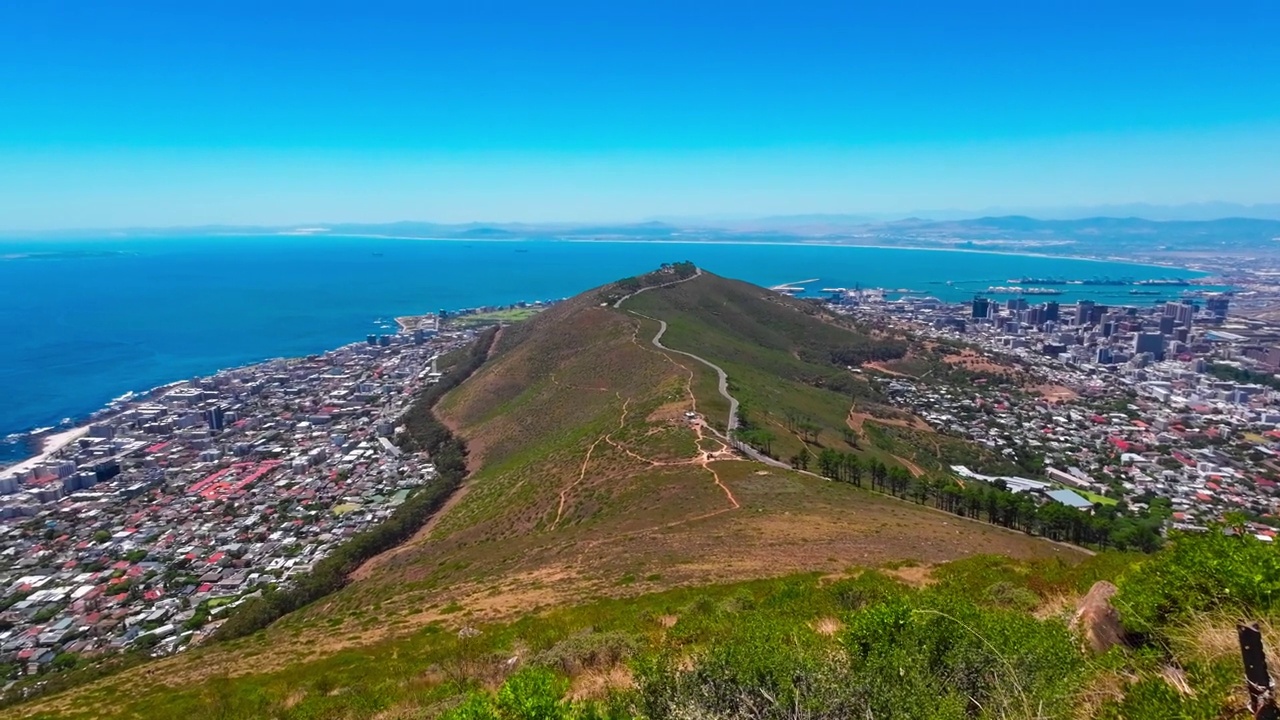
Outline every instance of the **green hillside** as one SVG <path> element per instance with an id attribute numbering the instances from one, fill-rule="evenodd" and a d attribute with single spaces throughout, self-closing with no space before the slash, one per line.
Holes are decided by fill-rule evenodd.
<path id="1" fill-rule="evenodd" d="M 628 311 L 668 322 L 669 328 L 663 341 L 669 348 L 693 352 L 721 366 L 728 373 L 731 392 L 742 402 L 741 421 L 768 442 L 770 454 L 786 460 L 801 452 L 816 456 L 824 447 L 867 454 L 869 447 L 857 445 L 856 436 L 850 434 L 849 416 L 853 408 L 890 418 L 897 413 L 884 405 L 879 390 L 860 375 L 849 371 L 865 363 L 899 358 L 908 351 L 907 341 L 852 324 L 849 320 L 825 314 L 818 306 L 742 282 L 705 274 L 695 280 L 633 297 L 625 306 Z M 700 386 L 699 401 L 717 397 L 714 386 Z M 870 457 L 894 463 L 891 457 L 871 453 Z"/>
<path id="2" fill-rule="evenodd" d="M 441 398 L 427 397 L 413 410 L 423 446 L 465 455 L 468 475 L 456 491 L 431 496 L 432 517 L 405 542 L 365 562 L 343 583 L 329 583 L 264 630 L 129 669 L 76 689 L 10 709 L 19 716 L 106 718 L 365 718 L 760 717 L 1151 717 L 1149 709 L 1196 708 L 1185 717 L 1230 717 L 1226 656 L 1190 629 L 1219 630 L 1225 614 L 1245 607 L 1270 610 L 1269 596 L 1234 594 L 1224 605 L 1206 584 L 1199 604 L 1168 611 L 1169 573 L 1230 545 L 1200 551 L 1191 539 L 1125 576 L 1138 555 L 1090 553 L 976 520 L 978 511 L 940 512 L 925 494 L 909 500 L 870 490 L 841 472 L 812 473 L 746 459 L 726 434 L 730 409 L 711 363 L 727 372 L 729 394 L 742 403 L 743 437 L 778 457 L 851 458 L 854 463 L 893 465 L 904 478 L 915 465 L 867 439 L 908 421 L 882 406 L 876 387 L 850 368 L 904 356 L 908 341 L 825 315 L 813 305 L 678 264 L 568 300 L 485 339 L 468 378 Z M 1119 579 L 1132 622 L 1148 644 L 1095 659 L 1082 651 L 1066 624 L 1078 598 L 1097 579 Z M 1153 681 L 1174 658 L 1197 688 L 1193 698 Z M 1231 583 L 1240 567 L 1223 563 L 1214 570 Z M 1274 552 L 1254 542 L 1241 553 Z"/>

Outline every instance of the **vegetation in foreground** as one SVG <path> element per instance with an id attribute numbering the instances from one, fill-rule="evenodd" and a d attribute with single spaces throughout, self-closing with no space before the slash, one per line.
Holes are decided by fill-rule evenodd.
<path id="1" fill-rule="evenodd" d="M 169 718 L 195 714 L 216 718 L 423 718 L 529 720 L 604 718 L 1108 718 L 1244 718 L 1241 673 L 1233 626 L 1243 614 L 1274 622 L 1280 609 L 1280 551 L 1251 537 L 1216 532 L 1177 536 L 1169 547 L 1150 557 L 1107 552 L 1076 565 L 1050 560 L 1022 563 L 985 555 L 926 569 L 904 565 L 824 577 L 809 575 L 674 591 L 555 610 L 503 625 L 431 625 L 409 637 L 288 667 L 275 672 L 215 678 L 200 684 L 175 687 L 160 675 L 127 689 L 103 685 L 83 693 L 74 704 L 35 717 Z M 1114 601 L 1133 643 L 1093 656 L 1069 623 L 1077 600 L 1096 580 L 1115 579 L 1120 589 Z M 270 653 L 269 644 L 249 641 L 245 653 Z"/>

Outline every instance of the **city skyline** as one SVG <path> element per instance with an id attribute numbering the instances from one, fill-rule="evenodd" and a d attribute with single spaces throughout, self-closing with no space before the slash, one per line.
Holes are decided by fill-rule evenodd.
<path id="1" fill-rule="evenodd" d="M 0 230 L 423 220 L 442 222 L 625 222 L 657 217 L 864 213 L 898 215 L 935 209 L 1046 208 L 1127 204 L 1276 203 L 1280 176 L 1280 96 L 1274 92 L 1280 10 L 1259 1 L 1152 10 L 1088 2 L 1063 10 L 992 1 L 959 9 L 931 1 L 853 8 L 836 3 L 725 5 L 552 3 L 532 8 L 502 1 L 447 8 L 399 2 L 178 7 L 155 4 L 124 7 L 69 3 L 0 9 Z"/>

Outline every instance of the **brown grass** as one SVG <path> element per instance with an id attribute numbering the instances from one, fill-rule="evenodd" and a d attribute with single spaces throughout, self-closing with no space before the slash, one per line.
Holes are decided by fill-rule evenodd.
<path id="1" fill-rule="evenodd" d="M 936 582 L 932 574 L 933 567 L 925 565 L 913 565 L 882 570 L 886 574 L 899 580 L 911 586 L 919 588 L 928 586 Z"/>
<path id="2" fill-rule="evenodd" d="M 1031 390 L 1047 401 L 1054 404 L 1059 404 L 1073 401 L 1079 398 L 1079 394 L 1070 388 L 1062 385 L 1048 384 L 1034 386 Z"/>
<path id="3" fill-rule="evenodd" d="M 996 375 L 1012 376 L 1017 373 L 1017 369 L 1010 365 L 996 361 L 978 353 L 969 347 L 956 354 L 944 355 L 942 360 L 951 365 L 958 366 L 968 371 Z"/>
<path id="4" fill-rule="evenodd" d="M 1077 594 L 1062 593 L 1044 599 L 1032 614 L 1038 619 L 1045 620 L 1055 618 L 1070 621 L 1076 613 L 1081 597 Z"/>
<path id="5" fill-rule="evenodd" d="M 590 669 L 573 677 L 568 694 L 568 699 L 576 701 L 598 699 L 604 698 L 611 692 L 617 690 L 627 690 L 635 687 L 635 680 L 629 668 L 621 663 L 604 669 Z"/>
<path id="6" fill-rule="evenodd" d="M 813 623 L 813 627 L 814 631 L 823 636 L 832 636 L 839 632 L 843 628 L 843 624 L 836 618 L 832 617 L 825 617 L 817 620 Z"/>

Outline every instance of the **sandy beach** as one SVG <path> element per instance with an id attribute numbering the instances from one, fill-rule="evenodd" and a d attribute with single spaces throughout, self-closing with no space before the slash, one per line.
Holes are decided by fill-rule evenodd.
<path id="1" fill-rule="evenodd" d="M 38 455 L 1 470 L 5 474 L 25 472 L 41 464 L 58 451 L 82 437 L 88 433 L 88 427 L 79 427 L 49 435 L 42 440 L 42 450 Z"/>

